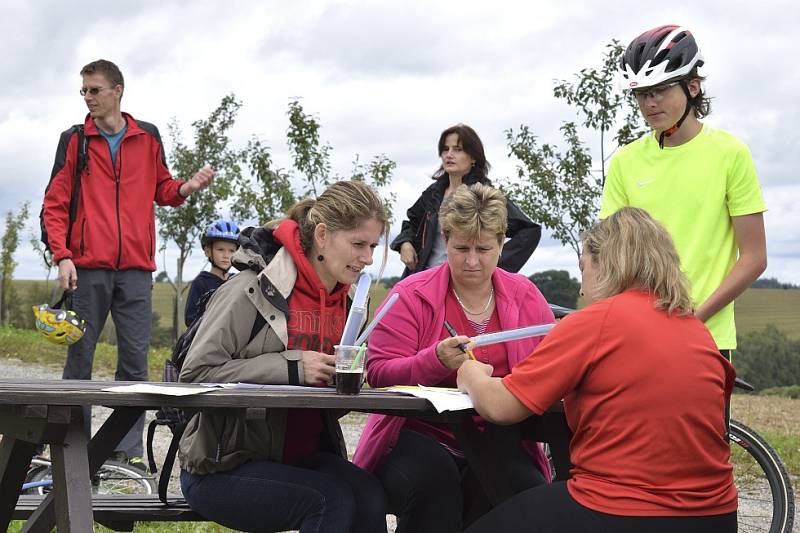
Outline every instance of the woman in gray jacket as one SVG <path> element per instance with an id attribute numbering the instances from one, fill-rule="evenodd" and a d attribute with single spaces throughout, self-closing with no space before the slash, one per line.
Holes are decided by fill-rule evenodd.
<path id="1" fill-rule="evenodd" d="M 363 268 L 373 263 L 373 252 L 382 234 L 386 237 L 387 219 L 382 200 L 373 189 L 363 183 L 343 181 L 330 186 L 318 199 L 300 201 L 274 229 L 246 229 L 233 262 L 242 272 L 214 292 L 180 374 L 181 382 L 239 382 L 317 386 L 326 384 L 335 372 L 333 346 L 340 341 L 346 317 L 348 292 Z M 372 475 L 348 462 L 341 428 L 333 411 L 314 409 L 270 409 L 260 420 L 230 414 L 198 413 L 190 420 L 180 444 L 181 482 L 183 493 L 190 506 L 207 518 L 234 529 L 250 531 L 381 532 L 386 531 L 384 495 L 380 484 Z"/>

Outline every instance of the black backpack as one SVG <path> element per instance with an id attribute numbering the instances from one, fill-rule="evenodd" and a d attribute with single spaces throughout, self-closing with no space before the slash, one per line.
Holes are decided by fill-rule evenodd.
<path id="1" fill-rule="evenodd" d="M 188 422 L 195 412 L 173 407 L 163 406 L 156 414 L 156 418 L 149 424 L 147 434 L 147 452 L 150 471 L 154 474 L 158 472 L 153 451 L 153 441 L 156 428 L 162 425 L 169 427 L 173 436 L 164 461 L 158 485 L 159 499 L 168 506 L 167 491 L 170 477 L 180 440 Z M 162 379 L 165 382 L 178 382 L 181 369 L 201 323 L 207 304 L 217 289 L 213 288 L 199 298 L 197 305 L 197 316 L 187 329 L 178 339 L 173 349 L 171 357 L 165 362 Z M 257 311 L 256 316 L 248 341 L 252 341 L 266 323 L 266 319 Z"/>
<path id="2" fill-rule="evenodd" d="M 65 145 L 64 155 L 66 161 L 66 149 L 73 134 L 77 134 L 77 153 L 74 177 L 69 209 L 69 222 L 65 245 L 69 249 L 73 223 L 75 222 L 77 215 L 78 202 L 80 197 L 80 179 L 83 169 L 86 167 L 88 159 L 88 140 L 84 133 L 84 128 L 83 124 L 76 124 L 69 129 L 62 133 L 55 161 L 48 184 L 45 190 L 45 194 L 49 191 L 53 178 L 65 162 L 59 162 L 58 157 L 61 152 L 61 145 Z M 41 234 L 40 239 L 44 245 L 45 249 L 52 252 L 47 231 L 44 222 L 44 203 L 39 213 Z"/>

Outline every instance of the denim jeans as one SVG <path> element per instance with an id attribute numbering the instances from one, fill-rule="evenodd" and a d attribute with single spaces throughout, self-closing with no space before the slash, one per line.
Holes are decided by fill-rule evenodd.
<path id="1" fill-rule="evenodd" d="M 189 505 L 205 518 L 234 529 L 253 532 L 269 532 L 299 529 L 301 533 L 386 533 L 385 499 L 380 482 L 372 475 L 335 454 L 318 452 L 296 467 L 265 461 L 248 462 L 232 470 L 206 475 L 193 475 L 182 469 L 180 479 L 184 496 Z"/>

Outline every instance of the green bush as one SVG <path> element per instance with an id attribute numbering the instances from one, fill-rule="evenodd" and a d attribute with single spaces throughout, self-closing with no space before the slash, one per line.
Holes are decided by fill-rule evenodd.
<path id="1" fill-rule="evenodd" d="M 770 396 L 777 396 L 794 399 L 800 399 L 800 386 L 796 385 L 791 386 L 777 387 L 773 387 L 765 389 L 760 392 L 761 395 Z"/>
<path id="2" fill-rule="evenodd" d="M 770 388 L 796 386 L 800 385 L 800 341 L 789 339 L 787 335 L 770 323 L 763 330 L 750 332 L 738 337 L 738 347 L 733 356 L 733 362 L 739 377 L 752 384 L 758 391 Z"/>
<path id="3" fill-rule="evenodd" d="M 532 275 L 529 278 L 538 288 L 549 303 L 573 309 L 577 308 L 577 304 L 580 290 L 580 282 L 570 276 L 568 272 L 564 270 L 547 270 L 549 271 L 539 272 Z"/>

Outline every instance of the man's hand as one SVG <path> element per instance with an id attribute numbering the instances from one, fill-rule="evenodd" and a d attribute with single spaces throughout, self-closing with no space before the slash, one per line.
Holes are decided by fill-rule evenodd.
<path id="1" fill-rule="evenodd" d="M 185 198 L 198 191 L 205 189 L 213 182 L 214 172 L 209 165 L 206 165 L 201 169 L 188 181 L 182 184 L 179 190 L 179 194 Z"/>
<path id="2" fill-rule="evenodd" d="M 400 256 L 401 260 L 406 266 L 411 271 L 415 270 L 418 262 L 417 254 L 413 246 L 410 242 L 404 242 L 401 246 L 400 252 Z"/>
<path id="3" fill-rule="evenodd" d="M 439 342 L 436 347 L 436 355 L 444 367 L 451 369 L 458 369 L 468 358 L 467 354 L 461 351 L 459 345 L 470 342 L 469 337 L 462 335 L 445 339 Z"/>
<path id="4" fill-rule="evenodd" d="M 303 351 L 302 356 L 304 380 L 306 385 L 324 385 L 330 382 L 335 374 L 335 356 L 314 351 Z"/>
<path id="5" fill-rule="evenodd" d="M 65 290 L 71 290 L 73 291 L 77 289 L 77 274 L 75 266 L 71 259 L 65 258 L 58 263 L 58 278 L 60 287 Z"/>

